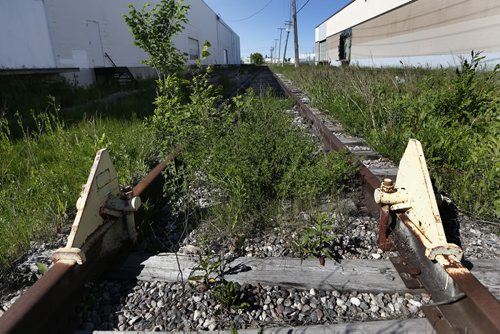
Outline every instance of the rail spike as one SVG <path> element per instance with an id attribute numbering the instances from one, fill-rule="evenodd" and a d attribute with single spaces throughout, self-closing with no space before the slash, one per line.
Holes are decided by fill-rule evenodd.
<path id="1" fill-rule="evenodd" d="M 411 138 L 400 162 L 395 186 L 390 179 L 385 179 L 380 188 L 375 190 L 374 198 L 377 203 L 390 206 L 390 210 L 396 212 L 404 213 L 409 217 L 409 221 L 404 222 L 413 233 L 422 243 L 426 250 L 425 254 L 430 260 L 434 260 L 444 265 L 443 256 L 447 255 L 455 257 L 457 261 L 461 260 L 463 255 L 463 251 L 459 246 L 447 242 L 437 204 L 421 143 L 417 140 Z"/>
<path id="2" fill-rule="evenodd" d="M 85 253 L 82 249 L 93 233 L 109 218 L 125 218 L 130 239 L 134 242 L 136 239 L 136 232 L 133 212 L 140 208 L 141 202 L 139 197 L 133 197 L 130 189 L 124 192 L 120 191 L 118 180 L 118 176 L 114 167 L 107 149 L 101 149 L 97 153 L 88 178 L 76 203 L 77 213 L 70 232 L 66 246 L 55 251 L 52 257 L 54 263 L 59 261 L 82 264 L 86 261 Z"/>

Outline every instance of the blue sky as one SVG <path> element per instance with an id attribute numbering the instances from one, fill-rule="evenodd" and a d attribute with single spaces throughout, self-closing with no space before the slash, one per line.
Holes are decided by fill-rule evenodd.
<path id="1" fill-rule="evenodd" d="M 278 27 L 285 27 L 284 22 L 291 19 L 291 0 L 204 0 L 240 37 L 241 56 L 245 57 L 254 52 L 259 52 L 265 55 L 270 55 L 270 47 L 275 45 L 274 39 L 278 39 L 279 45 L 279 32 Z M 338 10 L 347 4 L 351 0 L 308 0 L 297 0 L 297 11 L 306 4 L 298 14 L 298 24 L 299 50 L 300 54 L 314 52 L 314 28 Z M 289 38 L 287 53 L 287 57 L 293 57 L 293 26 Z M 286 31 L 283 31 L 282 37 L 281 56 L 283 53 L 286 35 Z"/>

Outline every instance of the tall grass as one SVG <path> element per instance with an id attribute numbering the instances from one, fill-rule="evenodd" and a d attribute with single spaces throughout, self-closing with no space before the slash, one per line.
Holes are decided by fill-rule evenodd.
<path id="1" fill-rule="evenodd" d="M 152 112 L 151 102 L 155 95 L 154 80 L 140 80 L 138 86 L 131 96 L 113 101 L 105 101 L 106 97 L 123 89 L 116 84 L 97 84 L 85 87 L 73 85 L 66 81 L 62 77 L 0 76 L 0 118 L 8 120 L 11 138 L 22 138 L 24 130 L 36 127 L 32 114 L 37 114 L 46 111 L 49 103 L 49 98 L 54 98 L 60 107 L 59 118 L 69 125 L 79 122 L 84 115 L 91 116 L 101 116 L 128 119 L 132 113 L 123 108 L 130 108 L 139 117 L 144 117 Z M 24 128 L 18 127 L 20 119 Z"/>
<path id="2" fill-rule="evenodd" d="M 431 174 L 439 190 L 447 192 L 461 208 L 474 214 L 489 217 L 498 217 L 500 210 L 499 156 L 500 104 L 499 66 L 492 71 L 480 71 L 480 56 L 472 53 L 472 58 L 464 61 L 460 69 L 429 70 L 418 68 L 390 69 L 375 69 L 351 67 L 338 68 L 321 66 L 314 67 L 303 66 L 297 69 L 289 67 L 274 67 L 275 71 L 282 72 L 310 95 L 314 105 L 329 113 L 338 120 L 353 134 L 363 136 L 373 147 L 398 162 L 409 139 L 416 138 L 422 142 Z"/>
<path id="3" fill-rule="evenodd" d="M 31 241 L 53 237 L 56 231 L 64 223 L 69 223 L 74 215 L 76 200 L 81 189 L 81 184 L 85 183 L 97 149 L 105 147 L 109 149 L 120 178 L 120 184 L 130 184 L 147 172 L 149 167 L 146 163 L 153 151 L 149 135 L 142 119 L 135 116 L 152 109 L 150 93 L 129 97 L 113 103 L 88 105 L 80 110 L 80 120 L 68 125 L 60 118 L 61 111 L 53 98 L 45 111 L 32 112 L 30 126 L 26 126 L 22 121 L 28 116 L 12 118 L 18 122 L 17 133 L 14 139 L 11 131 L 12 125 L 4 117 L 0 119 L 0 273 L 29 246 Z M 122 113 L 119 118 L 111 117 L 102 111 L 118 110 Z"/>

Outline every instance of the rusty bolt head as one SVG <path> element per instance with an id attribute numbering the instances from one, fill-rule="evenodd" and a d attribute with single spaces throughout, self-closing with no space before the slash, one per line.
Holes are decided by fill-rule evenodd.
<path id="1" fill-rule="evenodd" d="M 385 178 L 381 186 L 381 190 L 386 193 L 391 193 L 395 191 L 394 185 L 393 181 L 389 178 Z"/>
<path id="2" fill-rule="evenodd" d="M 412 277 L 416 277 L 416 276 L 420 275 L 421 272 L 419 268 L 415 267 L 410 267 L 409 270 L 409 272 Z"/>

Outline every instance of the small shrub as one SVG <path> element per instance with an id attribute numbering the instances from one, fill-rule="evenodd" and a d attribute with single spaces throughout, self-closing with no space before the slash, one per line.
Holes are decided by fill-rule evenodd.
<path id="1" fill-rule="evenodd" d="M 299 248 L 304 258 L 311 256 L 317 257 L 321 265 L 325 265 L 325 259 L 333 257 L 332 250 L 332 242 L 335 238 L 334 232 L 334 226 L 333 222 L 328 222 L 328 218 L 326 213 L 319 212 L 314 216 L 314 220 L 312 226 L 308 226 L 305 230 L 299 243 Z"/>

